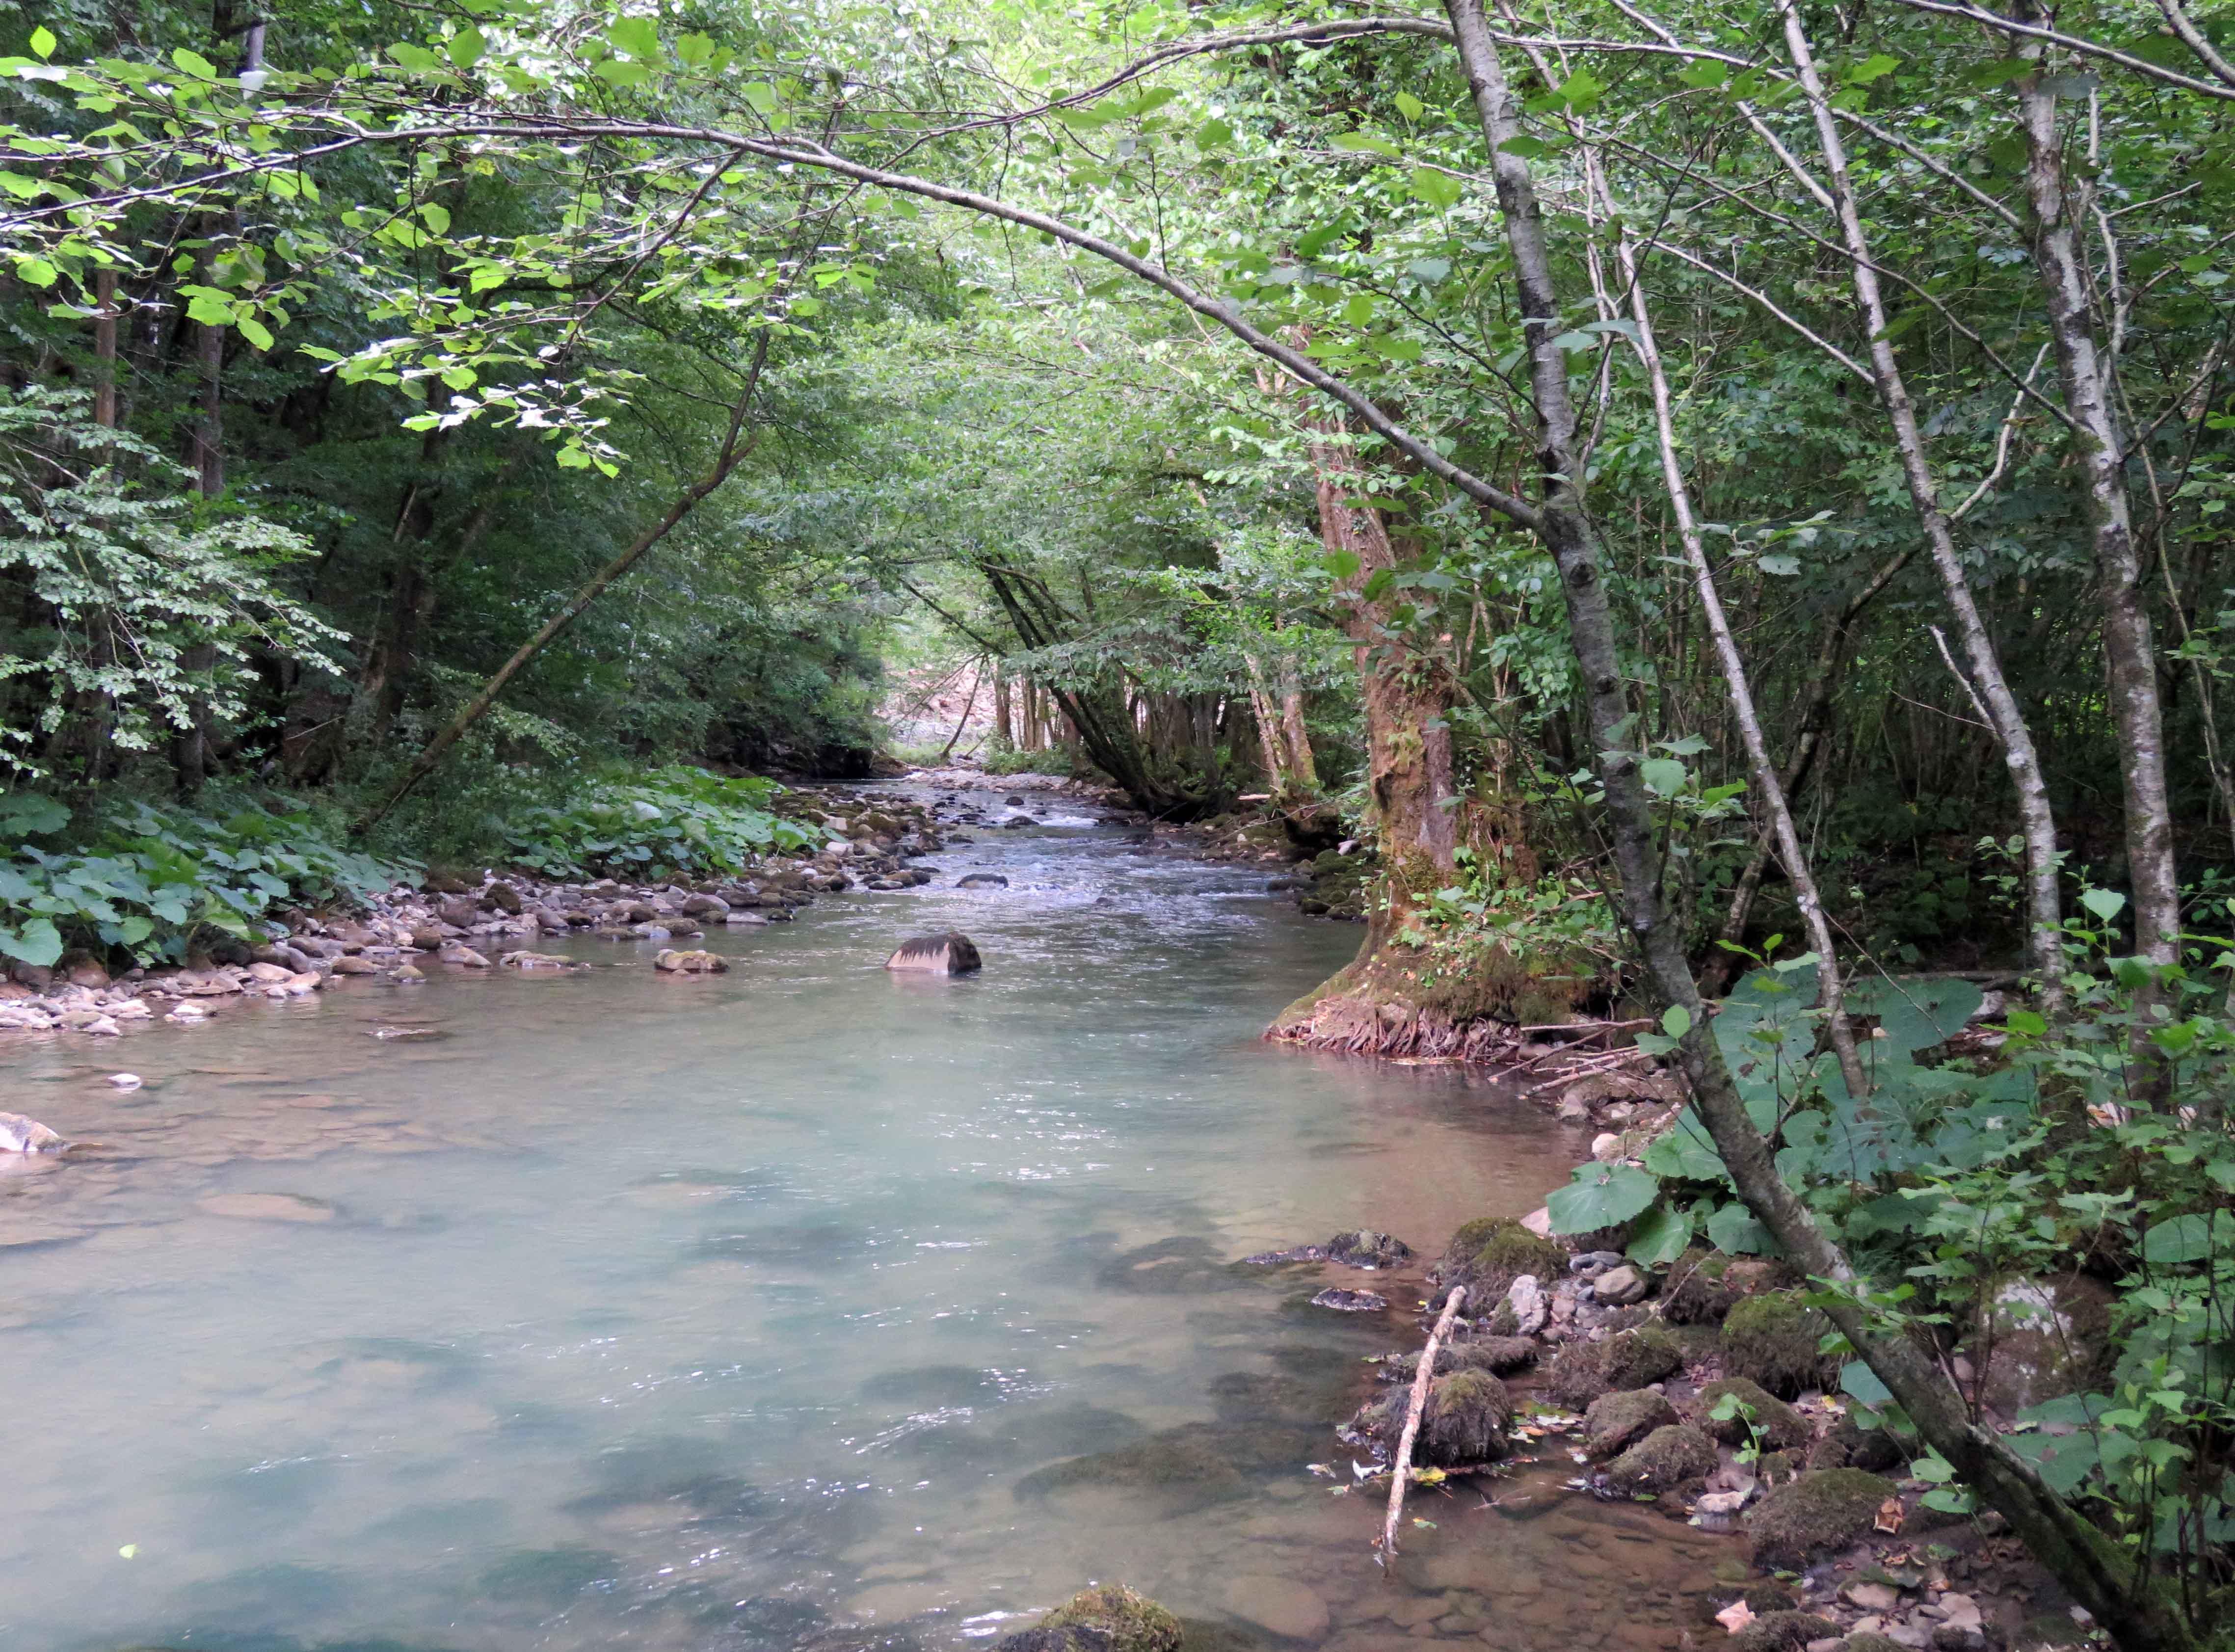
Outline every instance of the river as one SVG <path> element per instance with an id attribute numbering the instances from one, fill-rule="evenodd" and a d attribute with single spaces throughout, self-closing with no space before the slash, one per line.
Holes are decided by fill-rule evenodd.
<path id="1" fill-rule="evenodd" d="M 0 1562 L 0 1649 L 416 1649 L 783 1652 L 800 1645 L 978 1646 L 1093 1579 L 1124 1579 L 1242 1644 L 1314 1643 L 1347 1652 L 1450 1639 L 1501 1649 L 1674 1647 L 1724 1549 L 1639 1507 L 1605 1507 L 1561 1491 L 1564 1457 L 1480 1491 L 1424 1496 L 1393 1581 L 1375 1568 L 1372 1498 L 1336 1498 L 1305 1463 L 1349 1464 L 1329 1429 L 1366 1389 L 1365 1355 L 1416 1338 L 1409 1314 L 1341 1315 L 1308 1305 L 1321 1284 L 1373 1285 L 1348 1270 L 1235 1268 L 1236 1258 L 1365 1224 L 1432 1253 L 1461 1220 L 1528 1210 L 1586 1150 L 1578 1136 L 1481 1075 L 1301 1056 L 1256 1042 L 1269 1015 L 1340 965 L 1360 937 L 1265 895 L 1262 872 L 1176 859 L 1081 816 L 953 846 L 931 888 L 823 897 L 796 923 L 713 934 L 735 967 L 715 978 L 657 975 L 646 946 L 572 942 L 597 969 L 563 975 L 447 972 L 413 989 L 349 980 L 307 1001 L 233 1001 L 208 1026 L 0 1046 L 0 1102 L 103 1148 L 0 1175 L 0 1365 L 9 1400 Z M 878 967 L 901 938 L 952 927 L 970 934 L 987 959 L 975 980 L 897 979 Z M 973 870 L 1006 875 L 1007 888 L 952 888 Z M 121 1067 L 147 1083 L 120 1095 L 101 1076 Z"/>

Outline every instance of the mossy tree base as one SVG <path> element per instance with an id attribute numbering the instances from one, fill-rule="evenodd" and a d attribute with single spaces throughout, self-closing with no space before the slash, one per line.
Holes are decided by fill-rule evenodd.
<path id="1" fill-rule="evenodd" d="M 1282 1011 L 1263 1034 L 1268 1040 L 1351 1055 L 1487 1063 L 1510 1059 L 1524 1039 L 1520 1028 L 1566 1021 L 1597 985 L 1589 974 L 1577 972 L 1565 958 L 1524 961 L 1501 948 L 1477 949 L 1461 961 L 1444 953 L 1382 942 L 1383 925 L 1376 923 L 1358 958 L 1327 982 Z"/>

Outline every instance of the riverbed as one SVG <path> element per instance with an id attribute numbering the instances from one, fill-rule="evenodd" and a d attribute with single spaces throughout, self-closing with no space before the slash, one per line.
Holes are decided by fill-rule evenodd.
<path id="1" fill-rule="evenodd" d="M 1351 1471 L 1331 1428 L 1368 1386 L 1367 1354 L 1418 1340 L 1409 1313 L 1343 1315 L 1308 1305 L 1321 1286 L 1376 1283 L 1344 1268 L 1240 1268 L 1239 1257 L 1366 1225 L 1432 1253 L 1464 1219 L 1532 1209 L 1588 1144 L 1488 1076 L 1301 1056 L 1257 1042 L 1272 1013 L 1340 966 L 1360 937 L 1267 895 L 1263 872 L 1183 861 L 1058 803 L 1039 825 L 950 847 L 928 888 L 825 896 L 794 923 L 711 933 L 726 975 L 658 974 L 650 943 L 564 942 L 587 972 L 440 971 L 417 987 L 348 980 L 308 1000 L 233 1000 L 206 1026 L 139 1026 L 102 1045 L 26 1039 L 0 1047 L 0 1102 L 101 1148 L 0 1174 L 0 1359 L 10 1414 L 0 1554 L 0 1649 L 639 1649 L 768 1652 L 816 1646 L 980 1647 L 1092 1580 L 1124 1580 L 1240 1644 L 1367 1652 L 1439 1639 L 1505 1649 L 1675 1646 L 1726 1550 L 1646 1511 L 1566 1493 L 1563 1455 L 1481 1489 L 1424 1498 L 1393 1579 L 1375 1564 L 1373 1498 L 1331 1495 Z M 952 927 L 976 940 L 984 974 L 954 980 L 888 976 L 879 965 L 901 938 Z M 973 871 L 1006 875 L 1007 888 L 954 888 Z M 128 1094 L 102 1082 L 121 1067 L 147 1081 Z"/>

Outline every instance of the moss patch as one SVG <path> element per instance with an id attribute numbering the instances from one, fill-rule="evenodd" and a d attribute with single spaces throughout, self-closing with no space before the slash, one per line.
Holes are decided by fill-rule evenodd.
<path id="1" fill-rule="evenodd" d="M 1807 1448 L 1814 1440 L 1814 1431 L 1801 1415 L 1751 1380 L 1742 1378 L 1727 1378 L 1705 1386 L 1700 1392 L 1698 1419 L 1701 1426 L 1724 1445 L 1738 1446 L 1757 1439 L 1765 1450 L 1792 1451 Z M 1714 1420 L 1713 1414 L 1725 1397 L 1734 1397 L 1742 1410 L 1726 1422 Z"/>
<path id="2" fill-rule="evenodd" d="M 1790 1399 L 1806 1389 L 1832 1387 L 1838 1382 L 1839 1363 L 1819 1352 L 1819 1341 L 1832 1328 L 1822 1312 L 1805 1307 L 1798 1292 L 1777 1291 L 1750 1297 L 1734 1307 L 1724 1320 L 1720 1345 L 1725 1371 L 1729 1376 L 1747 1379 L 1780 1398 Z"/>
<path id="3" fill-rule="evenodd" d="M 1563 1247 L 1529 1230 L 1515 1219 L 1495 1217 L 1477 1219 L 1462 1226 L 1454 1235 L 1436 1267 L 1436 1280 L 1444 1286 L 1466 1285 L 1476 1308 L 1507 1293 L 1515 1279 L 1528 1273 L 1548 1283 L 1566 1275 L 1569 1255 Z"/>
<path id="4" fill-rule="evenodd" d="M 1583 1410 L 1605 1393 L 1641 1388 L 1668 1377 L 1682 1367 L 1682 1354 L 1675 1339 L 1659 1326 L 1648 1326 L 1595 1342 L 1571 1342 L 1557 1356 L 1548 1372 L 1547 1386 L 1555 1399 L 1572 1409 Z"/>
<path id="5" fill-rule="evenodd" d="M 1896 1493 L 1892 1482 L 1862 1471 L 1841 1468 L 1808 1473 L 1770 1492 L 1756 1508 L 1750 1524 L 1757 1564 L 1799 1570 L 1828 1552 L 1860 1540 L 1872 1530 L 1879 1506 Z"/>
<path id="6" fill-rule="evenodd" d="M 1720 1458 L 1713 1440 L 1694 1426 L 1677 1424 L 1657 1428 L 1609 1465 L 1608 1478 L 1617 1487 L 1627 1491 L 1663 1493 L 1703 1480 L 1720 1465 Z"/>
<path id="7" fill-rule="evenodd" d="M 1648 1389 L 1606 1393 L 1591 1404 L 1585 1416 L 1585 1448 L 1594 1457 L 1607 1457 L 1624 1451 L 1656 1429 L 1676 1423 L 1680 1419 L 1675 1407 L 1662 1395 Z"/>
<path id="8" fill-rule="evenodd" d="M 1465 1370 L 1485 1371 L 1499 1377 L 1533 1365 L 1538 1357 L 1539 1346 L 1530 1339 L 1505 1336 L 1491 1336 L 1468 1342 L 1447 1343 L 1439 1347 L 1434 1371 L 1439 1377 Z M 1384 1357 L 1380 1373 L 1386 1380 L 1408 1383 L 1417 1373 L 1419 1356 L 1418 1351 Z"/>
<path id="9" fill-rule="evenodd" d="M 1160 1604 L 1121 1584 L 1104 1584 L 1085 1590 L 1042 1619 L 1037 1628 L 1045 1630 L 1075 1626 L 1108 1635 L 1113 1652 L 1179 1652 L 1183 1636 L 1178 1618 Z"/>
<path id="10" fill-rule="evenodd" d="M 1733 1652 L 1799 1652 L 1812 1641 L 1836 1637 L 1842 1634 L 1842 1627 L 1831 1620 L 1806 1612 L 1793 1610 L 1771 1613 L 1759 1616 L 1728 1642 Z"/>
<path id="11" fill-rule="evenodd" d="M 1481 1370 L 1463 1370 L 1432 1380 L 1414 1448 L 1417 1464 L 1448 1468 L 1496 1460 L 1506 1455 L 1508 1446 L 1505 1432 L 1512 1414 L 1511 1400 L 1504 1385 L 1496 1377 Z M 1353 1425 L 1393 1454 L 1399 1443 L 1411 1396 L 1401 1389 L 1363 1408 Z"/>

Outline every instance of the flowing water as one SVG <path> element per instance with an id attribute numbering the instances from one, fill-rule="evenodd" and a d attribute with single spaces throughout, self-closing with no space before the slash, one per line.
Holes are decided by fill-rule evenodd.
<path id="1" fill-rule="evenodd" d="M 636 945 L 573 942 L 600 968 L 561 976 L 448 973 L 416 989 L 348 980 L 306 1003 L 233 1002 L 208 1026 L 0 1047 L 0 1101 L 103 1149 L 0 1176 L 0 1360 L 8 1425 L 0 1467 L 0 1649 L 626 1649 L 776 1652 L 806 1644 L 959 1649 L 1097 1579 L 1124 1579 L 1242 1645 L 1318 1644 L 1349 1652 L 1444 1638 L 1506 1649 L 1675 1646 L 1724 1550 L 1670 1523 L 1563 1493 L 1564 1456 L 1479 1491 L 1425 1498 L 1393 1582 L 1373 1561 L 1373 1498 L 1334 1496 L 1306 1462 L 1349 1464 L 1329 1430 L 1370 1386 L 1363 1355 L 1417 1338 L 1409 1314 L 1342 1315 L 1308 1305 L 1321 1284 L 1374 1285 L 1343 1268 L 1236 1268 L 1242 1255 L 1367 1224 L 1432 1252 L 1462 1219 L 1531 1208 L 1584 1144 L 1482 1077 L 1294 1055 L 1255 1041 L 1269 1014 L 1341 964 L 1359 937 L 1265 896 L 1262 873 L 1175 860 L 1084 820 L 984 836 L 937 856 L 939 888 L 824 898 L 795 924 L 715 934 L 731 974 L 666 978 Z M 977 939 L 987 968 L 961 981 L 888 977 L 877 966 L 900 938 L 953 926 Z M 1006 874 L 1008 888 L 952 888 L 973 869 Z M 148 1082 L 119 1095 L 100 1079 L 121 1066 Z"/>

